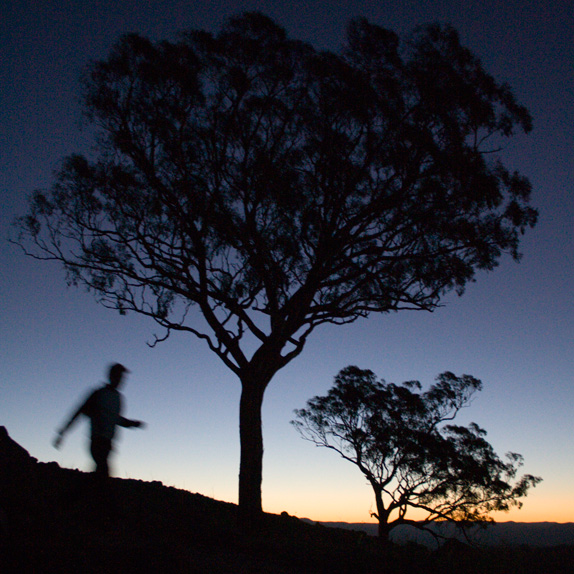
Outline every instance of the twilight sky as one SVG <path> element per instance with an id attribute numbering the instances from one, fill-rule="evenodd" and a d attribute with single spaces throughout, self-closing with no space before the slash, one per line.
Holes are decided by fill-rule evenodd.
<path id="1" fill-rule="evenodd" d="M 302 440 L 290 424 L 294 409 L 303 407 L 309 398 L 327 392 L 337 371 L 350 364 L 369 369 L 389 381 L 420 380 L 425 389 L 442 370 L 471 374 L 483 381 L 484 389 L 456 421 L 465 424 L 473 420 L 486 429 L 496 452 L 516 451 L 525 457 L 524 471 L 545 479 L 525 500 L 523 509 L 495 517 L 499 520 L 574 522 L 574 191 L 574 4 L 569 0 L 466 0 L 370 0 L 238 1 L 208 0 L 96 0 L 5 0 L 0 27 L 0 424 L 36 458 L 73 468 L 92 469 L 87 452 L 87 423 L 79 423 L 58 452 L 51 446 L 54 430 L 86 392 L 103 380 L 108 363 L 120 361 L 132 370 L 125 389 L 126 416 L 147 421 L 147 430 L 123 430 L 113 463 L 115 476 L 155 480 L 226 501 L 236 502 L 239 449 L 238 426 L 239 383 L 201 341 L 189 335 L 175 335 L 152 350 L 147 344 L 159 330 L 151 320 L 133 314 L 124 317 L 97 305 L 93 297 L 81 289 L 67 288 L 59 265 L 31 260 L 6 240 L 12 220 L 26 211 L 26 198 L 34 189 L 48 187 L 60 159 L 71 152 L 88 151 L 90 143 L 81 126 L 78 77 L 89 60 L 105 58 L 120 34 L 135 31 L 155 39 L 174 38 L 179 31 L 191 28 L 218 30 L 226 17 L 248 10 L 259 10 L 276 19 L 291 35 L 322 48 L 339 49 L 348 19 L 361 16 L 404 35 L 416 25 L 437 21 L 452 23 L 489 72 L 511 85 L 517 97 L 534 115 L 534 132 L 510 140 L 503 154 L 507 165 L 529 177 L 533 186 L 532 204 L 540 210 L 540 223 L 523 238 L 521 263 L 505 258 L 493 273 L 481 273 L 462 297 L 450 296 L 436 313 L 408 312 L 372 317 L 345 327 L 325 327 L 314 332 L 303 354 L 277 375 L 267 391 L 263 410 L 265 450 L 263 492 L 264 510 L 320 520 L 369 521 L 374 504 L 369 487 L 356 467 Z"/>

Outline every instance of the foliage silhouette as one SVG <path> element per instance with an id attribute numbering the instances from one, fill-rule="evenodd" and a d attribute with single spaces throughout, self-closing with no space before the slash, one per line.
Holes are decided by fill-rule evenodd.
<path id="1" fill-rule="evenodd" d="M 463 526 L 469 523 L 491 521 L 490 512 L 506 511 L 515 506 L 522 507 L 520 499 L 542 479 L 527 474 L 514 481 L 523 458 L 515 453 L 508 453 L 506 462 L 500 459 L 485 438 L 486 432 L 473 422 L 467 427 L 444 423 L 453 420 L 461 409 L 469 405 L 475 393 L 481 389 L 481 382 L 468 374 L 458 377 L 449 372 L 442 373 L 428 391 L 420 394 L 421 386 L 417 380 L 397 385 L 377 380 L 373 372 L 350 366 L 337 373 L 334 385 L 326 395 L 309 400 L 306 409 L 295 410 L 297 419 L 291 422 L 302 436 L 316 445 L 334 450 L 347 460 L 357 465 L 372 487 L 375 495 L 377 510 L 373 515 L 379 522 L 378 537 L 386 542 L 393 527 L 405 524 L 424 529 L 429 523 L 444 520 L 454 521 Z M 424 519 L 416 521 L 406 517 L 408 509 L 420 509 L 426 513 Z"/>
<path id="2" fill-rule="evenodd" d="M 518 260 L 519 235 L 536 221 L 536 211 L 529 206 L 530 183 L 498 161 L 495 147 L 517 129 L 528 132 L 532 124 L 527 110 L 516 102 L 509 88 L 493 80 L 450 27 L 428 26 L 403 42 L 392 32 L 362 20 L 351 22 L 342 52 L 319 52 L 309 45 L 289 38 L 281 27 L 261 13 L 248 13 L 230 19 L 217 35 L 190 30 L 176 41 L 155 43 L 138 35 L 123 36 L 105 60 L 92 64 L 84 79 L 84 104 L 89 119 L 99 132 L 94 159 L 75 154 L 65 159 L 50 191 L 34 193 L 29 213 L 18 220 L 18 242 L 31 256 L 63 262 L 70 284 L 87 286 L 105 307 L 148 315 L 166 330 L 153 343 L 167 338 L 172 331 L 186 331 L 202 339 L 241 381 L 239 506 L 243 517 L 254 521 L 261 512 L 262 443 L 261 414 L 264 393 L 274 374 L 301 353 L 310 334 L 319 324 L 346 324 L 366 315 L 408 309 L 433 310 L 447 291 L 462 291 L 478 269 L 493 269 L 505 251 Z"/>

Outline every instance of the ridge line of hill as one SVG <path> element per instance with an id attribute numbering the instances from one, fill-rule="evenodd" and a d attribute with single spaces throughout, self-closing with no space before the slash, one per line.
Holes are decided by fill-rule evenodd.
<path id="1" fill-rule="evenodd" d="M 40 463 L 10 437 L 6 429 L 0 425 L 0 573 L 5 574 L 78 574 L 141 574 L 146 572 L 168 574 L 399 574 L 405 572 L 424 572 L 429 574 L 509 572 L 557 574 L 569 571 L 574 560 L 574 543 L 547 548 L 528 547 L 479 549 L 454 541 L 434 550 L 416 543 L 382 545 L 375 537 L 335 525 L 329 527 L 287 515 L 265 514 L 260 531 L 245 533 L 237 521 L 237 506 L 153 481 L 114 478 L 102 484 L 89 473 L 61 468 L 56 462 Z"/>

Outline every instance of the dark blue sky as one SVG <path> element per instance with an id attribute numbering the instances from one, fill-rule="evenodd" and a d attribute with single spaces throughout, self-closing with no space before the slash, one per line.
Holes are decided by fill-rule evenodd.
<path id="1" fill-rule="evenodd" d="M 126 392 L 128 415 L 149 421 L 146 432 L 125 431 L 115 466 L 117 475 L 164 482 L 235 502 L 238 465 L 237 409 L 240 385 L 199 340 L 181 335 L 152 350 L 146 344 L 157 329 L 150 321 L 134 316 L 121 317 L 97 305 L 88 293 L 66 288 L 62 271 L 55 265 L 29 260 L 5 240 L 11 220 L 26 210 L 26 196 L 34 189 L 48 186 L 60 158 L 73 151 L 87 151 L 90 139 L 81 129 L 78 99 L 78 75 L 89 60 L 105 57 L 119 35 L 133 30 L 160 40 L 187 28 L 218 29 L 225 17 L 247 10 L 260 10 L 275 18 L 292 36 L 332 50 L 342 43 L 346 22 L 359 15 L 404 34 L 417 25 L 435 21 L 450 22 L 491 73 L 510 84 L 534 117 L 534 133 L 511 140 L 504 151 L 504 161 L 532 179 L 534 205 L 540 209 L 540 223 L 524 238 L 520 265 L 505 258 L 493 273 L 480 275 L 462 298 L 449 297 L 434 315 L 410 312 L 371 318 L 344 328 L 326 328 L 314 333 L 305 352 L 271 383 L 264 406 L 264 509 L 325 520 L 368 520 L 371 495 L 359 472 L 349 464 L 302 441 L 289 424 L 293 409 L 303 407 L 309 397 L 327 392 L 338 369 L 353 363 L 391 381 L 418 379 L 426 386 L 444 369 L 482 378 L 485 388 L 460 422 L 475 421 L 486 428 L 493 446 L 501 453 L 511 450 L 524 454 L 526 472 L 542 476 L 545 481 L 530 494 L 523 510 L 506 519 L 574 521 L 574 418 L 572 414 L 574 399 L 574 194 L 574 4 L 568 0 L 468 1 L 322 1 L 280 2 L 154 1 L 6 0 L 0 22 L 0 189 L 2 194 L 0 260 L 0 423 L 37 458 L 86 469 L 91 466 L 84 450 L 85 432 L 78 429 L 59 453 L 50 447 L 53 430 L 86 389 L 102 380 L 107 363 L 119 360 L 133 370 Z"/>

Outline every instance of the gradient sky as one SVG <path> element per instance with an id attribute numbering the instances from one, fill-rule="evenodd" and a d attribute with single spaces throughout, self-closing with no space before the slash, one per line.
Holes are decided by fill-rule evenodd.
<path id="1" fill-rule="evenodd" d="M 0 425 L 6 426 L 11 436 L 42 462 L 54 460 L 64 467 L 92 469 L 86 449 L 87 424 L 79 423 L 58 452 L 50 445 L 55 430 L 86 391 L 103 381 L 108 363 L 120 361 L 133 370 L 125 389 L 127 416 L 147 421 L 146 431 L 122 429 L 118 455 L 113 460 L 115 476 L 154 480 L 236 503 L 239 456 L 238 421 L 239 383 L 202 342 L 189 335 L 176 335 L 152 350 L 146 344 L 158 329 L 151 320 L 131 314 L 123 317 L 100 306 L 84 290 L 67 288 L 59 265 L 34 261 L 6 241 L 12 219 L 26 211 L 26 198 L 34 189 L 47 187 L 59 160 L 68 153 L 87 150 L 90 142 L 81 130 L 78 77 L 89 60 L 104 58 L 120 34 L 134 31 L 156 39 L 173 38 L 181 30 L 197 27 L 217 31 L 226 17 L 248 10 L 259 10 L 276 19 L 293 36 L 321 48 L 338 49 L 349 17 L 364 16 L 403 35 L 420 23 L 451 22 L 459 30 L 462 41 L 480 57 L 489 73 L 508 83 L 534 116 L 534 132 L 511 140 L 504 151 L 505 162 L 529 177 L 534 187 L 532 202 L 540 211 L 540 223 L 523 238 L 521 263 L 505 258 L 494 272 L 480 274 L 462 297 L 450 296 L 436 313 L 409 312 L 373 317 L 345 327 L 325 327 L 314 332 L 303 354 L 277 375 L 267 391 L 263 411 L 265 448 L 263 492 L 264 510 L 320 520 L 367 522 L 374 504 L 370 488 L 358 470 L 332 453 L 303 441 L 289 423 L 294 409 L 303 407 L 309 398 L 327 392 L 337 371 L 352 363 L 392 382 L 419 379 L 426 388 L 442 370 L 471 374 L 483 380 L 484 389 L 457 420 L 464 425 L 473 420 L 488 431 L 488 438 L 499 454 L 514 450 L 525 457 L 524 471 L 545 479 L 525 500 L 524 509 L 495 517 L 499 520 L 574 522 L 574 257 L 574 3 L 570 0 L 476 0 L 331 1 L 99 0 L 4 0 L 0 29 Z"/>

